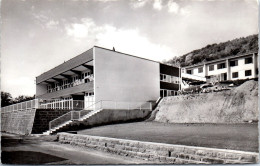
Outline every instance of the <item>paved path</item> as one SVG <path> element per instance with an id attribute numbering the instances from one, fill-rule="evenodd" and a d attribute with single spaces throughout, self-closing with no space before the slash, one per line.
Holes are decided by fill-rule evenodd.
<path id="1" fill-rule="evenodd" d="M 195 146 L 208 147 L 226 149 L 238 150 L 256 152 L 258 151 L 258 131 L 257 124 L 169 124 L 154 122 L 139 122 L 137 123 L 130 123 L 110 125 L 96 127 L 84 130 L 78 131 L 79 134 L 85 134 L 89 135 L 110 137 L 127 139 L 145 141 L 166 143 L 173 144 L 177 144 Z"/>
<path id="2" fill-rule="evenodd" d="M 7 136 L 2 136 L 2 163 L 7 164 L 58 164 L 62 165 L 67 164 L 144 164 L 149 162 L 137 159 L 120 156 L 98 151 L 86 149 L 65 144 L 61 144 L 57 142 L 52 142 L 44 140 L 40 138 L 31 137 L 22 139 L 20 136 Z"/>

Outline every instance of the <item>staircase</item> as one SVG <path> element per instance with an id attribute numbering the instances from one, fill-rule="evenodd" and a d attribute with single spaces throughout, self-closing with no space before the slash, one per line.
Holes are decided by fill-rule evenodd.
<path id="1" fill-rule="evenodd" d="M 108 101 L 100 101 L 90 106 L 84 110 L 78 111 L 71 111 L 49 122 L 49 130 L 43 133 L 45 135 L 49 135 L 57 132 L 61 129 L 66 128 L 64 127 L 70 126 L 74 123 L 81 123 L 88 120 L 91 117 L 95 115 L 105 109 L 126 109 L 130 110 L 134 109 L 141 110 L 152 110 L 152 106 L 150 102 L 126 102 Z"/>

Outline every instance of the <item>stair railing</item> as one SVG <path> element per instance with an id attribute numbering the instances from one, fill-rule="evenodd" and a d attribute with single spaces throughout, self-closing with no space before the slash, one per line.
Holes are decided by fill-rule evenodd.
<path id="1" fill-rule="evenodd" d="M 79 119 L 79 111 L 72 111 L 68 112 L 57 118 L 56 118 L 49 122 L 49 129 L 52 129 L 61 125 L 67 122 L 68 121 L 72 120 L 76 120 Z"/>
<path id="2" fill-rule="evenodd" d="M 150 102 L 132 102 L 116 101 L 102 100 L 100 101 L 95 103 L 89 106 L 83 110 L 79 111 L 71 111 L 49 122 L 49 128 L 50 130 L 63 124 L 64 124 L 69 121 L 77 120 L 81 119 L 85 116 L 89 114 L 90 112 L 105 109 L 110 110 L 108 109 L 123 110 L 147 110 L 152 111 L 152 103 Z"/>

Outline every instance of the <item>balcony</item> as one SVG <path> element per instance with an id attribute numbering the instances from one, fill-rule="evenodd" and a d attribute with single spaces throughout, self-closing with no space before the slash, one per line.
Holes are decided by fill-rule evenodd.
<path id="1" fill-rule="evenodd" d="M 48 93 L 37 96 L 36 96 L 37 98 L 48 99 L 58 98 L 66 96 L 69 96 L 73 94 L 82 93 L 88 91 L 93 91 L 94 87 L 94 81 L 90 81 L 92 82 L 83 83 L 81 82 L 80 84 L 72 83 L 70 85 L 66 85 L 62 88 L 63 87 L 56 87 L 57 89 L 52 90 Z"/>
<path id="2" fill-rule="evenodd" d="M 92 74 L 87 76 L 83 79 L 79 79 L 74 81 L 70 83 L 69 83 L 59 86 L 56 87 L 51 89 L 47 89 L 47 93 L 50 93 L 58 91 L 69 88 L 73 87 L 86 83 L 94 81 L 94 75 Z"/>

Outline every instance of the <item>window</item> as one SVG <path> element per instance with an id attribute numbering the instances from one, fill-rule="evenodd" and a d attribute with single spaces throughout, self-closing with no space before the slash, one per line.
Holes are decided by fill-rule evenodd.
<path id="1" fill-rule="evenodd" d="M 210 65 L 209 67 L 209 71 L 213 71 L 214 69 L 214 65 Z"/>
<path id="2" fill-rule="evenodd" d="M 203 67 L 199 67 L 201 68 L 198 68 L 198 73 L 202 73 L 203 71 Z"/>
<path id="3" fill-rule="evenodd" d="M 250 58 L 245 58 L 245 64 L 249 64 L 253 62 L 253 61 L 252 57 L 248 57 Z"/>
<path id="4" fill-rule="evenodd" d="M 226 64 L 224 63 L 220 63 L 222 64 L 218 64 L 217 67 L 219 69 L 221 69 L 226 68 Z"/>
<path id="5" fill-rule="evenodd" d="M 231 67 L 236 66 L 238 66 L 238 60 L 233 60 L 235 61 L 230 61 L 230 65 Z"/>
<path id="6" fill-rule="evenodd" d="M 160 74 L 160 80 L 162 81 L 166 81 L 166 75 L 162 74 Z"/>
<path id="7" fill-rule="evenodd" d="M 252 74 L 251 70 L 246 70 L 245 72 L 245 76 L 251 76 Z"/>
<path id="8" fill-rule="evenodd" d="M 187 74 L 193 74 L 193 70 L 191 69 L 192 70 L 187 70 Z"/>
<path id="9" fill-rule="evenodd" d="M 233 72 L 232 74 L 232 78 L 238 78 L 238 72 Z"/>

